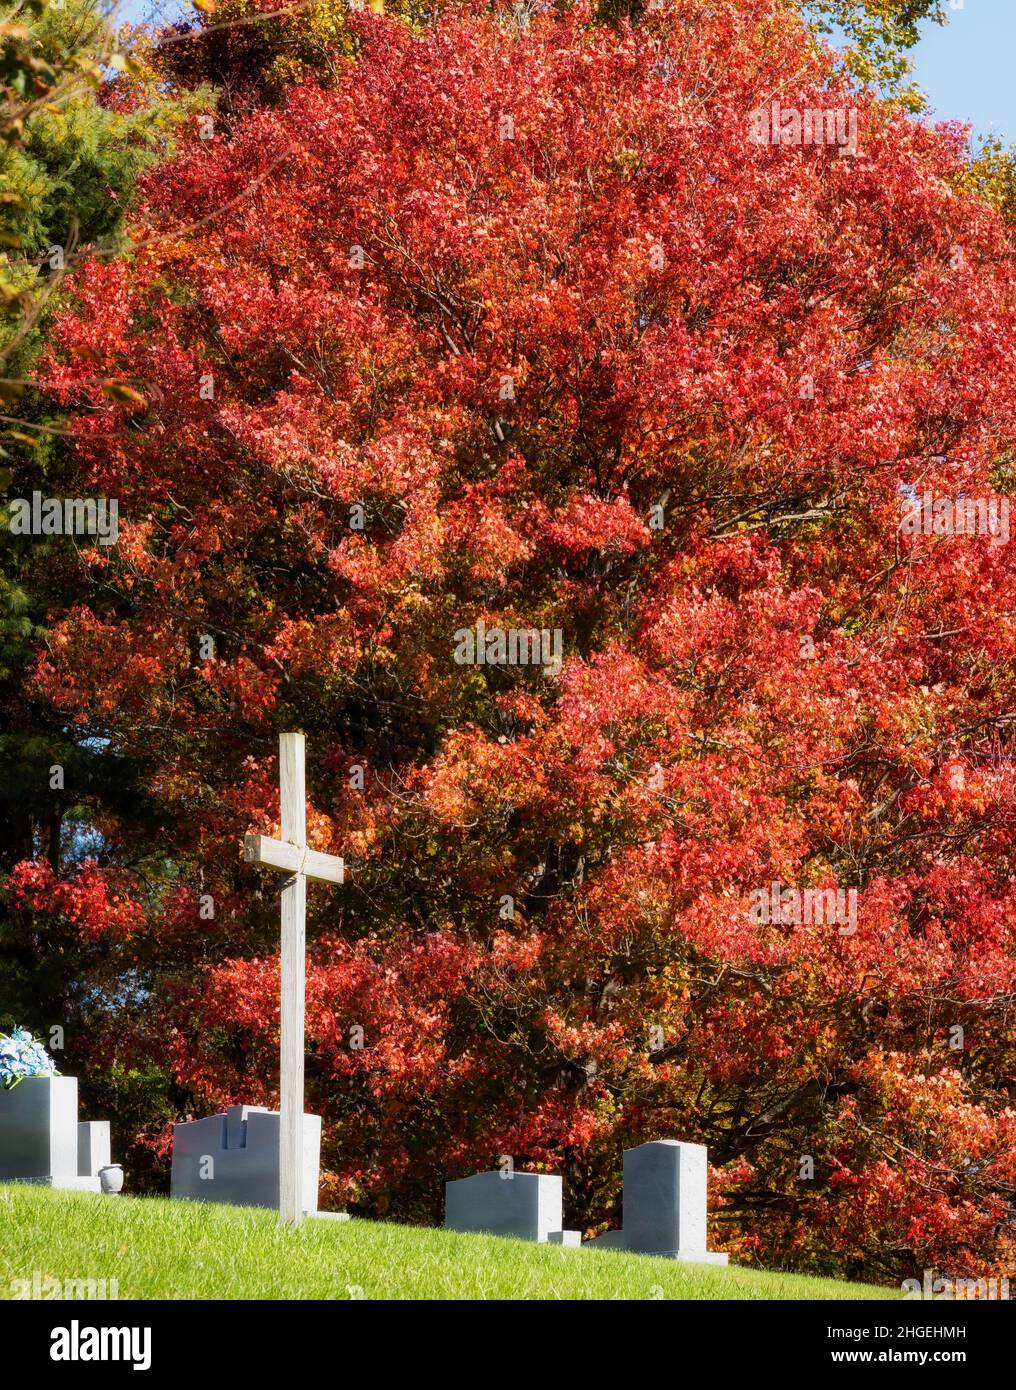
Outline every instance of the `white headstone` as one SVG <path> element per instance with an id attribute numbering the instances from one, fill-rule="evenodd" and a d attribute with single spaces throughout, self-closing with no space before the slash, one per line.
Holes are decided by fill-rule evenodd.
<path id="1" fill-rule="evenodd" d="M 507 1236 L 545 1243 L 561 1237 L 560 1243 L 569 1244 L 574 1233 L 562 1232 L 562 1181 L 561 1176 L 499 1170 L 493 1170 L 446 1183 L 446 1203 L 445 1228 L 451 1230 Z"/>
<path id="2" fill-rule="evenodd" d="M 78 1122 L 77 1078 L 68 1076 L 37 1076 L 25 1078 L 11 1090 L 0 1088 L 0 1180 L 26 1181 L 56 1187 L 100 1191 L 99 1169 L 110 1162 L 109 1126 L 107 1122 Z"/>
<path id="3" fill-rule="evenodd" d="M 707 1250 L 707 1148 L 699 1144 L 667 1140 L 650 1142 L 623 1152 L 623 1215 L 621 1231 L 610 1231 L 586 1244 L 698 1263 L 727 1264 L 728 1255 Z"/>
<path id="4" fill-rule="evenodd" d="M 281 1186 L 281 1115 L 261 1107 L 236 1105 L 219 1114 L 174 1125 L 171 1176 L 171 1197 L 279 1209 Z M 321 1117 L 304 1114 L 302 1132 L 301 1188 L 304 1194 L 304 1213 L 316 1213 L 319 1177 Z"/>

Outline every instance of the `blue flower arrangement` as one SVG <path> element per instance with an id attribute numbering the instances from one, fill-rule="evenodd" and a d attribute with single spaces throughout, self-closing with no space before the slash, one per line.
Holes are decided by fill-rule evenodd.
<path id="1" fill-rule="evenodd" d="M 8 1090 L 12 1089 L 24 1079 L 30 1077 L 59 1075 L 52 1060 L 41 1043 L 33 1038 L 30 1032 L 22 1028 L 15 1028 L 10 1035 L 0 1034 L 0 1086 Z"/>

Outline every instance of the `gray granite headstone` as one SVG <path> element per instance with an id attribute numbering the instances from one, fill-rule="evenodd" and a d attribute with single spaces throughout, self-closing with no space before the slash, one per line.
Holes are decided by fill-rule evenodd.
<path id="1" fill-rule="evenodd" d="M 230 1106 L 225 1113 L 174 1125 L 171 1176 L 172 1197 L 278 1209 L 280 1202 L 280 1115 L 263 1107 Z M 309 1214 L 317 1211 L 320 1159 L 321 1117 L 307 1114 L 303 1116 L 303 1207 Z"/>
<path id="2" fill-rule="evenodd" d="M 445 1228 L 457 1231 L 494 1234 L 547 1243 L 552 1232 L 562 1232 L 562 1181 L 561 1176 L 515 1172 L 508 1175 L 498 1169 L 446 1182 Z"/>
<path id="3" fill-rule="evenodd" d="M 78 1175 L 97 1176 L 101 1168 L 111 1164 L 111 1149 L 110 1126 L 108 1121 L 78 1122 L 77 1130 L 78 1138 Z"/>
<path id="4" fill-rule="evenodd" d="M 100 1191 L 99 1168 L 110 1161 L 109 1122 L 78 1122 L 77 1079 L 69 1076 L 27 1077 L 10 1090 L 0 1088 L 0 1180 L 26 1181 L 61 1188 Z"/>
<path id="5" fill-rule="evenodd" d="M 607 1232 L 587 1244 L 692 1262 L 727 1264 L 727 1254 L 710 1252 L 707 1247 L 707 1148 L 703 1145 L 667 1140 L 650 1142 L 623 1152 L 623 1218 L 621 1231 Z"/>

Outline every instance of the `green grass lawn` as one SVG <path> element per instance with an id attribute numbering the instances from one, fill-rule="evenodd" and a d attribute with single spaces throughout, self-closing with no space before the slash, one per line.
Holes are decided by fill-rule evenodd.
<path id="1" fill-rule="evenodd" d="M 815 1300 L 899 1297 L 894 1290 L 743 1268 L 695 1266 L 616 1252 L 550 1247 L 514 1240 L 355 1220 L 344 1223 L 308 1220 L 299 1230 L 281 1229 L 273 1212 L 157 1198 L 107 1197 L 9 1184 L 0 1186 L 0 1298 L 12 1298 L 20 1291 L 16 1280 L 47 1280 L 117 1280 L 120 1299 L 602 1299 Z"/>

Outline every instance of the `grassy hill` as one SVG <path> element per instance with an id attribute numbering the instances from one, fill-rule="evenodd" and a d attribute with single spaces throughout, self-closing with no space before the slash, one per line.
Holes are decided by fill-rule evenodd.
<path id="1" fill-rule="evenodd" d="M 743 1269 L 685 1265 L 615 1252 L 549 1247 L 514 1240 L 363 1221 L 341 1223 L 308 1220 L 299 1231 L 281 1228 L 271 1212 L 153 1198 L 105 1197 L 8 1184 L 0 1186 L 0 1298 L 14 1298 L 21 1280 L 117 1280 L 120 1299 L 586 1299 L 815 1300 L 898 1297 L 895 1291 L 822 1279 Z"/>

